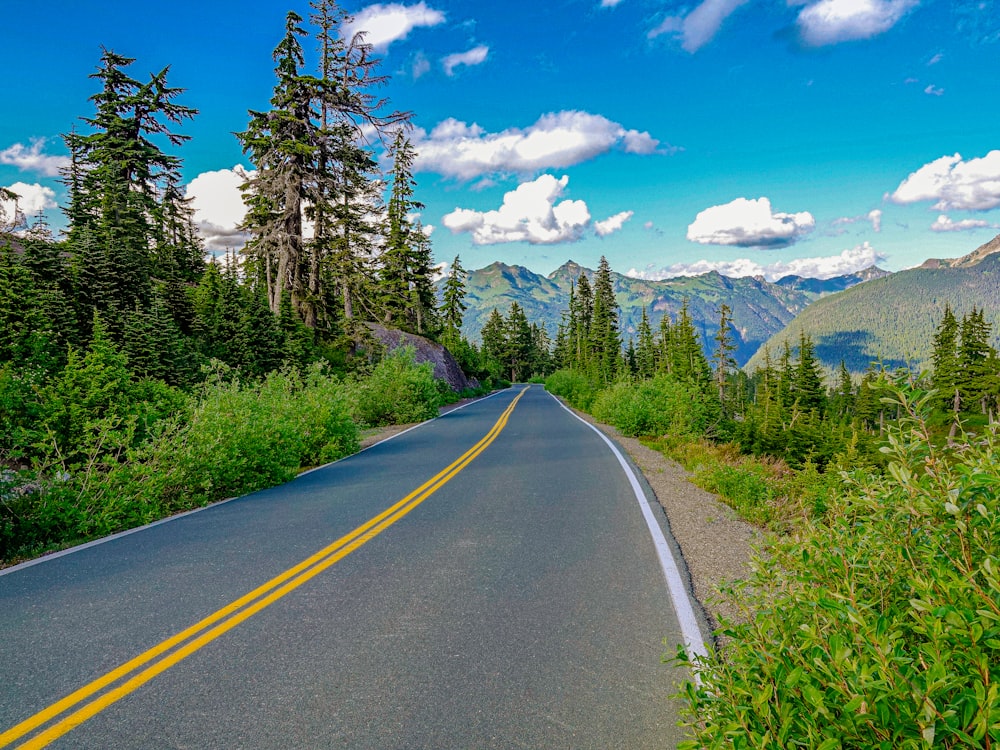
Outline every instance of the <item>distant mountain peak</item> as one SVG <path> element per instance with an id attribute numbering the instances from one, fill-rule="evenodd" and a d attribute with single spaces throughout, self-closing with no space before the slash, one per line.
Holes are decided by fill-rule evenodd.
<path id="1" fill-rule="evenodd" d="M 940 259 L 932 258 L 925 261 L 920 267 L 929 269 L 946 268 L 965 268 L 977 265 L 990 256 L 1000 252 L 1000 235 L 997 236 L 982 245 L 972 252 L 959 258 L 947 259 Z"/>

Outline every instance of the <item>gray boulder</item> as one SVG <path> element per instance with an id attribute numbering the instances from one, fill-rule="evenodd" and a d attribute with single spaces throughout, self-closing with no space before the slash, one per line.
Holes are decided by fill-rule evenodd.
<path id="1" fill-rule="evenodd" d="M 421 336 L 386 327 L 379 324 L 369 322 L 365 323 L 373 338 L 390 352 L 399 348 L 412 347 L 415 353 L 414 358 L 417 363 L 430 362 L 433 366 L 434 378 L 447 382 L 457 393 L 472 386 L 451 353 L 442 345 Z"/>

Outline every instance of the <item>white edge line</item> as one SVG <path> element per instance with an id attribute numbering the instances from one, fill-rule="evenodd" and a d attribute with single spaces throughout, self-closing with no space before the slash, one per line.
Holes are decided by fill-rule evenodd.
<path id="1" fill-rule="evenodd" d="M 648 499 L 630 465 L 614 443 L 599 429 L 582 418 L 570 409 L 551 393 L 548 394 L 571 415 L 596 433 L 607 445 L 616 457 L 630 483 L 652 537 L 689 656 L 707 658 L 708 651 L 704 642 L 695 612 L 674 556 L 667 542 L 662 529 L 654 515 Z M 701 684 L 699 673 L 695 669 L 694 676 L 696 684 Z"/>
<path id="2" fill-rule="evenodd" d="M 0 570 L 0 577 L 27 568 L 102 544 L 126 536 L 146 530 L 235 500 L 247 495 L 240 495 L 215 502 L 170 516 L 156 521 L 65 549 L 50 553 Z M 444 413 L 403 430 L 347 456 L 300 473 L 290 481 L 340 462 L 357 455 L 454 412 L 458 411 L 472 404 L 492 397 L 505 391 L 501 390 L 459 406 Z"/>

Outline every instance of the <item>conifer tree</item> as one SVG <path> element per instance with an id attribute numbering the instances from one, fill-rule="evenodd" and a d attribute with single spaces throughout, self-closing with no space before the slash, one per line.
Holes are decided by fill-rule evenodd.
<path id="1" fill-rule="evenodd" d="M 129 76 L 125 70 L 136 61 L 104 48 L 99 69 L 91 77 L 101 82 L 102 90 L 90 98 L 96 109 L 94 116 L 83 119 L 92 131 L 86 135 L 74 131 L 64 136 L 72 161 L 62 177 L 69 191 L 69 245 L 76 259 L 76 266 L 91 307 L 111 312 L 108 324 L 124 311 L 149 304 L 159 253 L 189 258 L 198 248 L 192 248 L 193 230 L 176 188 L 181 160 L 162 151 L 152 139 L 158 137 L 177 147 L 189 138 L 171 131 L 171 127 L 195 116 L 196 110 L 173 101 L 184 91 L 167 85 L 168 67 L 151 76 L 145 84 Z M 185 223 L 183 240 L 176 230 Z"/>
<path id="2" fill-rule="evenodd" d="M 575 311 L 570 310 L 574 321 L 574 337 L 572 343 L 574 354 L 575 367 L 582 369 L 586 368 L 590 362 L 588 345 L 590 337 L 593 313 L 593 292 L 589 280 L 585 274 L 581 273 L 577 281 L 575 302 L 576 304 Z"/>
<path id="3" fill-rule="evenodd" d="M 818 412 L 823 408 L 825 401 L 822 370 L 815 353 L 815 346 L 810 338 L 804 331 L 800 331 L 800 340 L 798 352 L 798 361 L 794 371 L 792 386 L 792 397 L 801 409 Z"/>
<path id="4" fill-rule="evenodd" d="M 653 377 L 656 369 L 656 345 L 645 307 L 643 307 L 637 333 L 638 337 L 638 343 L 635 349 L 636 371 L 640 378 L 645 379 Z"/>
<path id="5" fill-rule="evenodd" d="M 937 392 L 937 403 L 941 409 L 958 411 L 960 402 L 958 391 L 958 383 L 960 376 L 958 343 L 959 325 L 949 304 L 946 303 L 942 319 L 933 338 L 932 363 L 932 382 Z"/>
<path id="6" fill-rule="evenodd" d="M 720 404 L 725 408 L 726 402 L 726 386 L 729 375 L 737 365 L 731 354 L 735 349 L 731 328 L 732 323 L 731 310 L 727 304 L 723 303 L 720 307 L 720 323 L 714 339 L 716 343 L 716 349 L 712 359 L 714 367 L 714 378 Z"/>
<path id="7" fill-rule="evenodd" d="M 989 344 L 991 325 L 985 321 L 983 311 L 974 307 L 970 313 L 963 317 L 960 330 L 961 339 L 958 352 L 958 375 L 956 385 L 961 394 L 962 406 L 969 411 L 976 409 L 985 414 L 988 409 L 988 399 L 991 392 L 991 362 L 996 360 L 996 352 Z"/>
<path id="8" fill-rule="evenodd" d="M 387 227 L 385 247 L 382 253 L 379 281 L 385 324 L 408 325 L 415 330 L 417 326 L 420 307 L 414 306 L 413 290 L 430 271 L 423 268 L 418 257 L 418 243 L 422 241 L 418 236 L 409 216 L 424 206 L 414 198 L 415 181 L 411 172 L 416 153 L 400 128 L 396 134 L 390 153 L 393 159 L 392 182 L 390 195 L 387 207 Z"/>
<path id="9" fill-rule="evenodd" d="M 467 307 L 464 301 L 466 294 L 466 288 L 465 284 L 466 272 L 460 261 L 460 257 L 456 255 L 451 265 L 450 270 L 443 287 L 441 310 L 441 315 L 444 321 L 446 335 L 451 340 L 457 341 L 460 337 L 460 333 L 463 321 L 463 315 Z"/>
<path id="10" fill-rule="evenodd" d="M 276 80 L 270 102 L 272 108 L 265 112 L 252 111 L 247 130 L 237 134 L 245 152 L 257 168 L 256 175 L 242 186 L 249 209 L 242 226 L 253 234 L 244 251 L 249 257 L 256 274 L 266 285 L 268 306 L 274 315 L 279 315 L 284 294 L 288 292 L 295 312 L 302 315 L 306 297 L 305 269 L 303 247 L 303 215 L 309 177 L 315 154 L 315 125 L 311 119 L 313 90 L 303 72 L 304 58 L 300 38 L 306 34 L 301 25 L 302 18 L 292 10 L 286 16 L 284 35 L 273 53 Z"/>
<path id="11" fill-rule="evenodd" d="M 615 297 L 610 267 L 606 258 L 602 255 L 594 280 L 594 297 L 592 318 L 590 327 L 589 344 L 590 357 L 595 374 L 606 383 L 612 381 L 616 374 L 621 357 L 621 343 L 619 329 L 619 308 Z"/>

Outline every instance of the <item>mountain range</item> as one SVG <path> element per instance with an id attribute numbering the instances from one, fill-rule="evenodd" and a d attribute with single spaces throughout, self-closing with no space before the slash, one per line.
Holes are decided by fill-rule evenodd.
<path id="1" fill-rule="evenodd" d="M 867 280 L 885 275 L 885 271 L 873 267 L 857 274 L 822 280 L 788 276 L 773 284 L 759 277 L 730 278 L 714 272 L 696 276 L 653 281 L 612 274 L 616 297 L 621 309 L 621 327 L 624 342 L 635 337 L 644 307 L 655 332 L 665 314 L 675 318 L 686 298 L 694 325 L 701 335 L 706 351 L 712 351 L 712 339 L 718 327 L 720 305 L 725 302 L 731 308 L 737 360 L 741 366 L 769 339 L 783 329 L 815 300 Z M 570 288 L 583 273 L 591 280 L 595 272 L 570 260 L 546 276 L 537 274 L 524 267 L 496 262 L 467 275 L 463 333 L 471 340 L 478 340 L 483 326 L 495 307 L 504 315 L 515 301 L 524 309 L 528 319 L 543 325 L 554 340 L 564 311 L 568 309 Z"/>
<path id="2" fill-rule="evenodd" d="M 736 362 L 751 372 L 763 362 L 765 344 L 774 358 L 779 356 L 787 340 L 795 350 L 802 330 L 812 338 L 820 361 L 830 373 L 843 359 L 851 373 L 859 374 L 876 361 L 890 368 L 906 366 L 925 369 L 930 357 L 933 337 L 947 302 L 960 319 L 974 307 L 983 309 L 993 332 L 993 346 L 1000 348 L 1000 235 L 965 256 L 952 259 L 930 259 L 917 268 L 891 273 L 874 266 L 859 272 L 827 279 L 788 276 L 771 283 L 760 277 L 731 278 L 715 273 L 653 281 L 612 273 L 624 342 L 635 338 L 644 307 L 655 332 L 663 316 L 675 317 L 685 299 L 707 355 L 713 353 L 721 303 L 728 304 L 732 312 Z M 504 315 L 516 300 L 531 321 L 542 324 L 554 340 L 564 312 L 568 309 L 570 288 L 584 273 L 591 281 L 595 272 L 570 260 L 545 277 L 523 267 L 497 262 L 467 274 L 463 333 L 471 340 L 478 340 L 483 325 L 495 307 Z"/>

